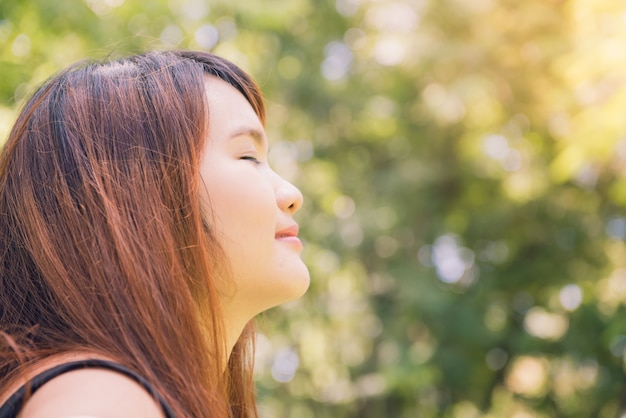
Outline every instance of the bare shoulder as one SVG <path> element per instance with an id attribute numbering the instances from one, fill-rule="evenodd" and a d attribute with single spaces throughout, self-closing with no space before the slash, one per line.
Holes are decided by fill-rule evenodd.
<path id="1" fill-rule="evenodd" d="M 30 418 L 84 416 L 103 418 L 134 417 L 165 417 L 160 406 L 149 393 L 139 384 L 129 377 L 111 370 L 98 368 L 76 370 L 65 373 L 53 379 L 40 388 L 28 401 L 20 414 L 20 418 Z"/>

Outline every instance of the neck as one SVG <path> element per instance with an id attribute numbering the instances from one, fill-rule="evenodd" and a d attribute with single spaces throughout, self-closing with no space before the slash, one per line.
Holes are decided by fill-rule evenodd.
<path id="1" fill-rule="evenodd" d="M 228 361 L 232 353 L 234 347 L 241 336 L 244 329 L 251 319 L 252 318 L 246 317 L 239 317 L 235 315 L 229 315 L 229 312 L 226 312 L 225 319 L 224 327 L 226 342 L 225 350 L 226 348 L 225 357 L 226 355 L 224 367 L 227 367 Z"/>

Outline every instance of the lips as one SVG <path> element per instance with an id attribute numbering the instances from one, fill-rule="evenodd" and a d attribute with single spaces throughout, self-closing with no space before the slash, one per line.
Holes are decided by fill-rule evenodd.
<path id="1" fill-rule="evenodd" d="M 297 251 L 301 251 L 303 247 L 301 240 L 297 237 L 299 230 L 298 226 L 299 225 L 295 224 L 288 227 L 281 229 L 275 233 L 275 237 L 276 241 L 289 246 L 297 250 Z"/>
<path id="2" fill-rule="evenodd" d="M 299 228 L 297 224 L 295 224 L 288 227 L 282 229 L 276 232 L 275 237 L 277 239 L 293 237 L 297 237 L 298 236 Z"/>

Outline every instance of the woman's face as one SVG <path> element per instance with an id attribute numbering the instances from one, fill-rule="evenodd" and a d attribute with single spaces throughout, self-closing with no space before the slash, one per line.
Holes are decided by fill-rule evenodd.
<path id="1" fill-rule="evenodd" d="M 302 244 L 297 237 L 298 227 L 292 216 L 301 208 L 303 198 L 299 190 L 274 172 L 267 163 L 268 143 L 263 126 L 251 106 L 241 93 L 229 84 L 213 76 L 207 76 L 206 86 L 209 114 L 209 132 L 200 168 L 200 172 L 206 194 L 206 216 L 230 264 L 235 288 L 224 290 L 223 302 L 226 314 L 249 319 L 258 313 L 275 305 L 297 298 L 305 292 L 309 284 L 309 272 L 300 258 Z"/>

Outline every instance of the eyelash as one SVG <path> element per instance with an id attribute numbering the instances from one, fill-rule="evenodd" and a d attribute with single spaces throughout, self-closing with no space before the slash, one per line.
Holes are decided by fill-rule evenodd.
<path id="1" fill-rule="evenodd" d="M 251 161 L 256 164 L 260 164 L 260 162 L 256 157 L 252 156 L 243 156 L 239 159 Z"/>

